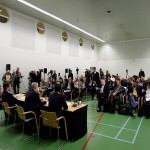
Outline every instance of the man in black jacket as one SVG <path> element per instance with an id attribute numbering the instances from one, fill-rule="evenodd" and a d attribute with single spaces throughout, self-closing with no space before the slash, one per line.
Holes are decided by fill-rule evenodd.
<path id="1" fill-rule="evenodd" d="M 24 110 L 27 111 L 33 111 L 36 115 L 36 116 L 38 119 L 40 115 L 40 111 L 41 107 L 47 103 L 46 100 L 43 100 L 41 101 L 38 91 L 39 91 L 38 83 L 37 82 L 33 82 L 31 86 L 31 90 L 26 93 L 25 101 L 24 106 Z M 31 115 L 30 116 L 31 118 Z"/>
<path id="2" fill-rule="evenodd" d="M 143 76 L 141 77 L 145 77 L 145 74 L 143 70 L 141 69 L 140 68 L 139 77 Z"/>
<path id="3" fill-rule="evenodd" d="M 4 84 L 4 90 L 2 94 L 2 102 L 7 102 L 9 106 L 9 107 L 14 106 L 17 104 L 17 99 L 12 95 L 11 90 L 12 92 L 12 87 L 11 83 L 7 82 Z M 14 116 L 15 113 L 15 109 L 10 109 L 11 112 Z"/>
<path id="4" fill-rule="evenodd" d="M 99 110 L 96 112 L 100 112 L 101 110 L 101 105 L 102 105 L 108 100 L 109 90 L 109 85 L 105 83 L 105 81 L 103 78 L 101 81 L 100 91 L 98 95 L 98 106 Z"/>
<path id="5" fill-rule="evenodd" d="M 123 96 L 125 92 L 125 90 L 123 86 L 121 86 L 121 84 L 120 80 L 116 80 L 116 82 L 117 86 L 115 87 L 113 92 L 111 96 L 111 102 L 110 107 L 111 107 L 109 112 L 111 113 L 115 113 L 116 101 L 119 105 L 119 108 L 122 101 L 123 97 Z"/>
<path id="6" fill-rule="evenodd" d="M 99 87 L 100 85 L 99 73 L 96 71 L 96 68 L 94 68 L 92 74 L 91 74 L 92 88 L 91 92 L 92 100 L 94 99 L 94 96 L 96 92 L 96 87 Z"/>
<path id="7" fill-rule="evenodd" d="M 51 112 L 56 112 L 57 117 L 59 117 L 63 114 L 61 113 L 62 111 L 62 107 L 64 110 L 69 108 L 68 107 L 68 106 L 65 100 L 65 96 L 64 95 L 60 93 L 61 89 L 61 85 L 60 84 L 56 84 L 55 88 L 54 93 L 50 94 L 49 98 L 49 102 L 48 111 Z"/>

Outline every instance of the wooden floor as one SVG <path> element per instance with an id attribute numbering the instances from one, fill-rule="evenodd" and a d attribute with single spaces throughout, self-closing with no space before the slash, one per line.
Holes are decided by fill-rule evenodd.
<path id="1" fill-rule="evenodd" d="M 101 112 L 97 112 L 97 100 L 91 101 L 91 96 L 83 98 L 83 103 L 88 104 L 88 115 L 87 113 L 88 133 L 84 137 L 77 141 L 73 143 L 69 141 L 67 142 L 50 138 L 42 138 L 39 145 L 37 141 L 37 135 L 25 141 L 22 140 L 22 132 L 21 127 L 17 131 L 13 129 L 13 124 L 8 125 L 0 125 L 0 150 L 58 150 L 59 148 L 62 150 L 116 150 L 120 149 L 121 150 L 150 150 L 150 119 L 146 119 L 142 116 L 141 118 L 137 116 L 133 118 L 129 116 L 118 115 L 117 112 L 114 114 L 105 113 Z"/>

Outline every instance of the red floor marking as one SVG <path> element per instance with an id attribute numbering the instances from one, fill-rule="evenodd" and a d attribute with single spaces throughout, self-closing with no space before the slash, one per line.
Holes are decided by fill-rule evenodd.
<path id="1" fill-rule="evenodd" d="M 102 114 L 98 114 L 100 115 L 93 116 L 92 119 L 100 117 Z"/>
<path id="2" fill-rule="evenodd" d="M 93 138 L 93 133 L 90 133 L 90 134 L 83 147 L 82 150 L 86 150 L 85 149 L 91 138 L 92 136 Z M 92 130 L 92 132 L 94 132 L 99 124 L 99 123 L 101 120 L 104 114 L 104 113 L 100 115 L 98 121 Z"/>

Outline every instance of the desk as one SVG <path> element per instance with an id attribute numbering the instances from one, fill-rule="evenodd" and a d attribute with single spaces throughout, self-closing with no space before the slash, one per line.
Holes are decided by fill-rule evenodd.
<path id="1" fill-rule="evenodd" d="M 87 132 L 87 106 L 89 105 L 82 104 L 78 106 L 74 107 L 70 106 L 74 103 L 73 102 L 71 103 L 72 102 L 67 102 L 68 108 L 68 110 L 63 110 L 63 115 L 66 119 L 67 126 L 68 132 L 69 141 L 70 140 L 73 142 L 83 137 Z M 19 101 L 24 102 L 25 100 L 25 95 L 21 94 L 23 95 L 19 94 L 21 95 L 15 96 Z M 44 105 L 47 107 L 48 105 L 49 104 Z"/>
<path id="2" fill-rule="evenodd" d="M 83 104 L 81 106 L 73 107 L 69 106 L 68 109 L 68 110 L 63 111 L 63 114 L 66 119 L 68 131 L 68 135 L 69 139 L 73 142 L 83 137 L 87 132 L 87 105 Z"/>

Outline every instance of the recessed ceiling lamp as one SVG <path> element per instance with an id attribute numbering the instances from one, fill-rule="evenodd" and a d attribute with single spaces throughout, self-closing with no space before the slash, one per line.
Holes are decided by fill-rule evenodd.
<path id="1" fill-rule="evenodd" d="M 105 42 L 105 41 L 87 32 L 83 30 L 82 29 L 77 27 L 70 23 L 63 20 L 62 19 L 55 16 L 47 12 L 46 11 L 39 8 L 23 0 L 16 0 L 36 10 L 40 12 L 53 18 L 71 27 L 77 30 L 82 32 L 83 33 L 92 37 L 95 39 L 99 40 L 97 41 Z"/>

